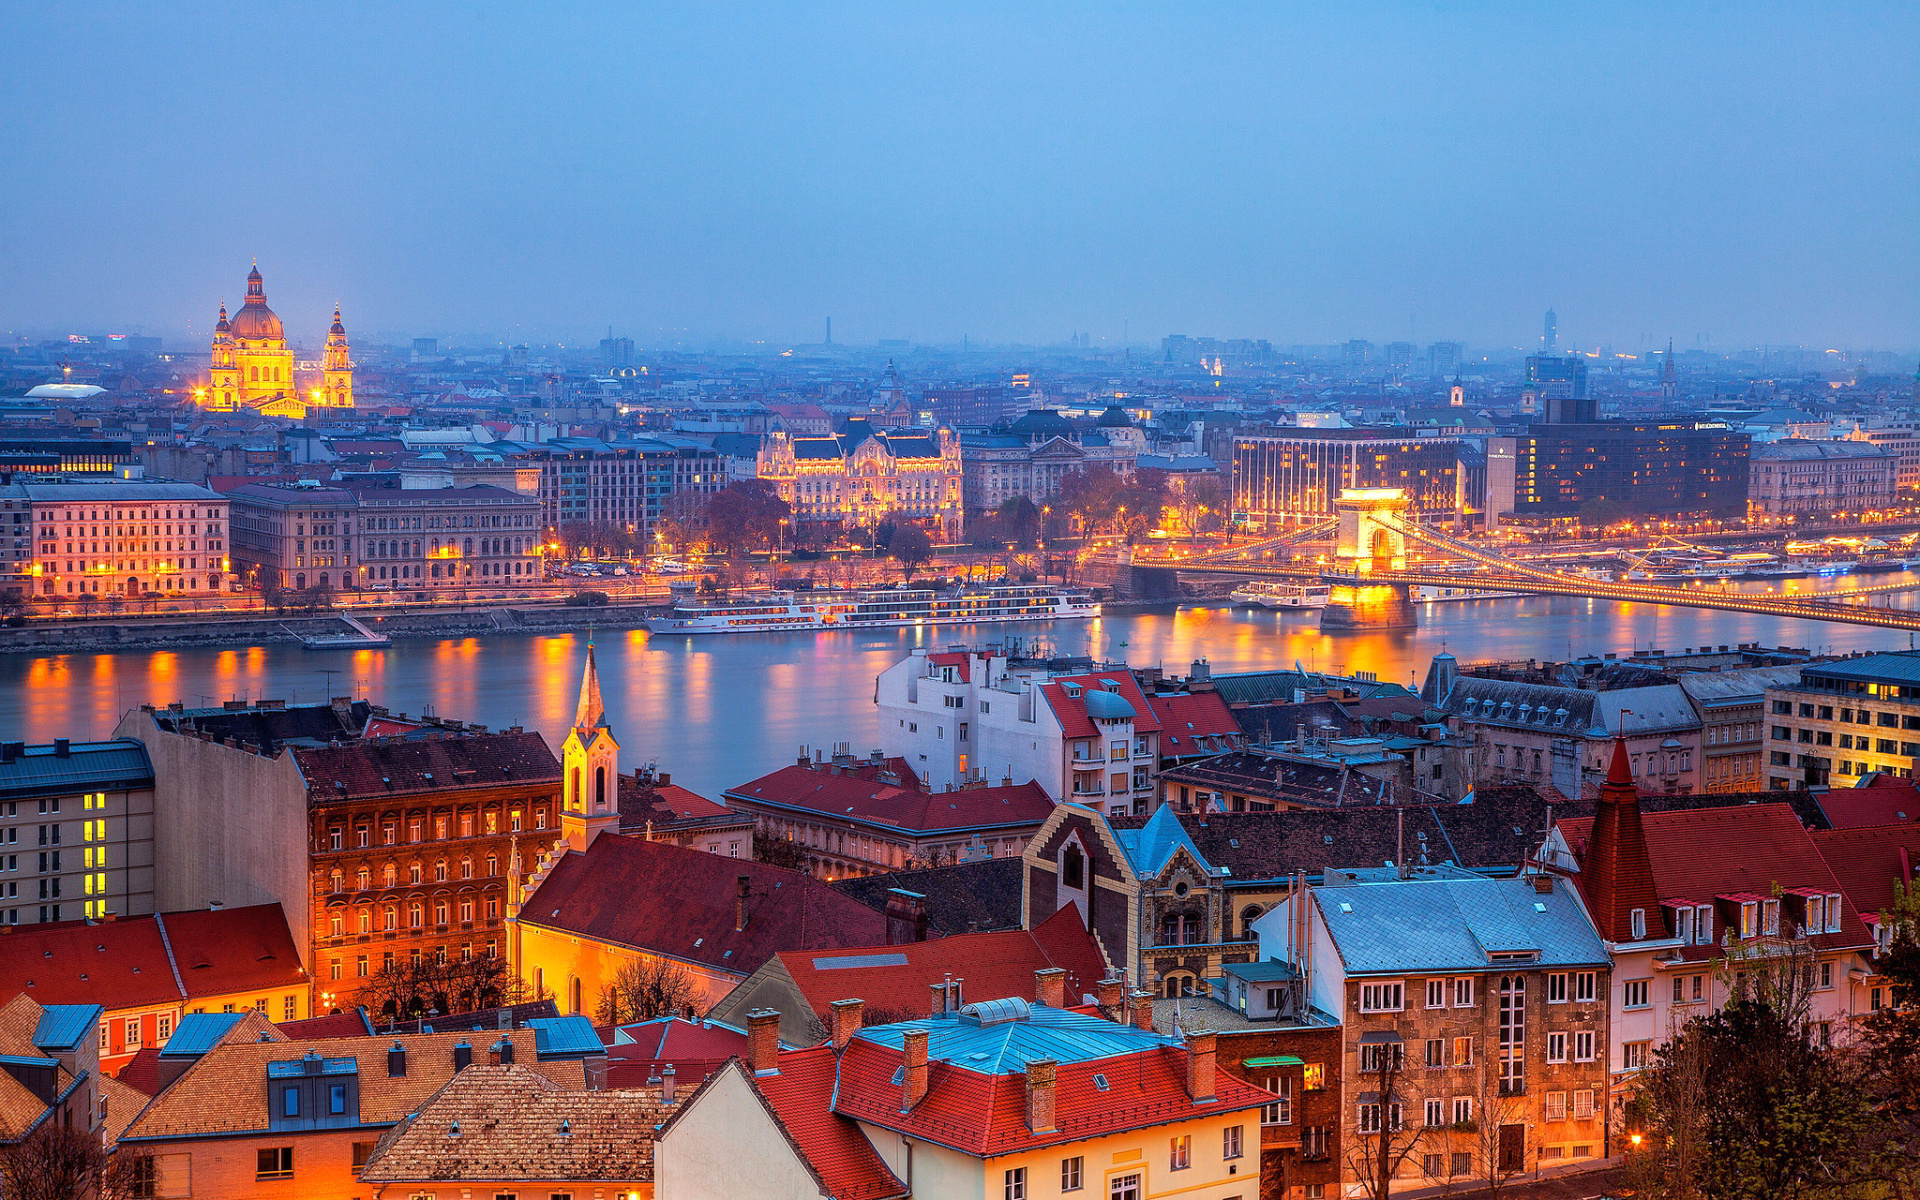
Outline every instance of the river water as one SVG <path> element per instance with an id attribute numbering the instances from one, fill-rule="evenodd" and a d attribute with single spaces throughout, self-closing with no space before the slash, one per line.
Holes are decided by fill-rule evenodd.
<path id="1" fill-rule="evenodd" d="M 855 752 L 887 747 L 872 708 L 875 675 L 914 648 L 979 643 L 1011 636 L 1042 639 L 1061 653 L 1083 653 L 1184 674 L 1191 660 L 1205 656 L 1216 674 L 1303 665 L 1328 671 L 1372 670 L 1381 680 L 1416 681 L 1432 655 L 1445 648 L 1465 662 L 1756 642 L 1838 652 L 1908 648 L 1908 634 L 1868 627 L 1567 597 L 1531 597 L 1424 604 L 1418 630 L 1330 635 L 1320 632 L 1316 614 L 1210 607 L 1116 614 L 1082 622 L 820 633 L 655 637 L 643 631 L 603 631 L 596 640 L 609 719 L 622 746 L 622 768 L 653 761 L 680 783 L 709 796 L 775 768 L 806 746 L 850 742 Z M 294 644 L 206 650 L 0 656 L 0 739 L 36 741 L 105 737 L 123 712 L 142 703 L 208 705 L 229 699 L 273 698 L 308 703 L 347 692 L 413 715 L 425 712 L 500 728 L 516 724 L 540 729 L 556 748 L 570 724 L 585 652 L 585 635 L 399 641 L 385 650 L 308 651 Z M 1860 576 L 1861 584 L 1891 582 L 1896 576 Z M 1914 594 L 1902 593 L 1891 603 L 1911 608 Z"/>

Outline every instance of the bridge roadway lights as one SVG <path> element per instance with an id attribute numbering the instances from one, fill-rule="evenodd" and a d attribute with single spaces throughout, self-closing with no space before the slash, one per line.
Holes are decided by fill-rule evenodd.
<path id="1" fill-rule="evenodd" d="M 1384 584 L 1330 580 L 1329 601 L 1321 611 L 1320 627 L 1325 631 L 1409 629 L 1418 627 L 1417 610 L 1411 599 L 1409 586 L 1404 584 Z"/>

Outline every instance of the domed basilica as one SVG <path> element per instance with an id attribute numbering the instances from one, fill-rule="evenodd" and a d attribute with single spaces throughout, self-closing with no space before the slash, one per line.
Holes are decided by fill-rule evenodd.
<path id="1" fill-rule="evenodd" d="M 210 373 L 205 387 L 196 389 L 195 398 L 201 407 L 221 411 L 254 410 L 266 415 L 300 418 L 312 407 L 354 407 L 352 372 L 346 335 L 337 304 L 318 375 L 309 370 L 297 378 L 295 361 L 280 319 L 267 305 L 262 275 L 255 266 L 249 273 L 244 306 L 230 318 L 222 303 L 212 340 Z"/>

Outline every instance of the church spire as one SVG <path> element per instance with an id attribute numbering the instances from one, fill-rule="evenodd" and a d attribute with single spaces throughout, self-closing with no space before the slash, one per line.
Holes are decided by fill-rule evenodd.
<path id="1" fill-rule="evenodd" d="M 1605 940 L 1621 944 L 1665 935 L 1657 926 L 1661 915 L 1638 798 L 1625 739 L 1616 736 L 1606 781 L 1601 785 L 1595 816 L 1580 865 L 1579 884 L 1595 926 Z"/>
<path id="2" fill-rule="evenodd" d="M 575 729 L 588 730 L 606 725 L 605 714 L 598 677 L 593 644 L 589 642 L 587 648 L 587 658 L 580 689 L 575 721 Z"/>

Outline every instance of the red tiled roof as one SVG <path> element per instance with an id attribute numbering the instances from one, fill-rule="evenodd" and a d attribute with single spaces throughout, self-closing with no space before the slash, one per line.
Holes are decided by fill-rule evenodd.
<path id="1" fill-rule="evenodd" d="M 676 784 L 660 784 L 651 789 L 659 798 L 662 805 L 678 816 L 684 818 L 728 815 L 732 810 Z"/>
<path id="2" fill-rule="evenodd" d="M 352 1011 L 288 1022 L 277 1023 L 276 1028 L 290 1040 L 361 1036 L 372 1036 L 375 1031 L 364 1010 L 357 1008 Z"/>
<path id="3" fill-rule="evenodd" d="M 885 942 L 886 916 L 800 872 L 617 834 L 601 834 L 586 851 L 565 854 L 520 910 L 523 922 L 646 950 L 744 975 L 749 974 L 779 950 L 824 949 Z M 748 879 L 746 928 L 736 929 L 736 879 Z"/>
<path id="4" fill-rule="evenodd" d="M 767 1103 L 770 1111 L 818 1179 L 825 1194 L 835 1200 L 887 1200 L 908 1195 L 908 1190 L 887 1166 L 855 1122 L 832 1111 L 837 1082 L 836 1061 L 832 1045 L 825 1043 L 808 1049 L 782 1053 L 778 1060 L 778 1074 L 746 1077 Z"/>
<path id="5" fill-rule="evenodd" d="M 121 1083 L 149 1097 L 157 1094 L 160 1089 L 158 1066 L 160 1046 L 143 1046 L 112 1076 Z"/>
<path id="6" fill-rule="evenodd" d="M 782 952 L 778 957 L 813 1012 L 827 1018 L 835 1000 L 858 998 L 870 1009 L 900 1014 L 892 1019 L 926 1016 L 930 1001 L 930 986 L 949 976 L 964 980 L 964 1003 L 1012 997 L 1034 998 L 1036 970 L 1058 966 L 1067 970 L 1065 993 L 1070 1004 L 1091 993 L 1108 968 L 1095 941 L 1078 919 L 1078 910 L 1069 904 L 1033 930 L 961 934 L 911 945 L 864 947 L 832 952 Z M 835 966 L 836 961 L 886 955 L 886 963 L 863 966 Z"/>
<path id="7" fill-rule="evenodd" d="M 970 682 L 971 654 L 966 652 L 944 652 L 927 655 L 929 663 L 934 666 L 953 666 L 958 668 L 957 674 L 960 682 Z"/>
<path id="8" fill-rule="evenodd" d="M 523 732 L 478 733 L 353 742 L 335 746 L 293 749 L 296 761 L 315 801 L 443 790 L 460 787 L 560 781 L 561 766 L 538 732 Z"/>
<path id="9" fill-rule="evenodd" d="M 1874 777 L 1867 785 L 1853 788 L 1831 789 L 1816 799 L 1831 828 L 1842 829 L 1920 821 L 1920 789 L 1911 781 L 1881 775 Z"/>
<path id="10" fill-rule="evenodd" d="M 1812 840 L 1839 883 L 1840 889 L 1858 912 L 1878 914 L 1893 904 L 1893 886 L 1896 881 L 1911 882 L 1920 877 L 1920 823 L 1909 822 L 1882 826 L 1810 831 Z"/>
<path id="11" fill-rule="evenodd" d="M 424 728 L 421 724 L 414 722 L 405 722 L 389 717 L 374 716 L 368 720 L 361 734 L 363 738 L 373 738 L 406 734 Z"/>
<path id="12" fill-rule="evenodd" d="M 1770 896 L 1774 885 L 1842 890 L 1807 831 L 1787 804 L 1768 803 L 1725 807 L 1645 813 L 1641 819 L 1658 897 L 1663 901 L 1684 898 L 1696 900 L 1742 893 Z M 1867 945 L 1872 939 L 1850 904 L 1839 932 L 1816 935 L 1811 940 L 1820 948 Z M 1559 826 L 1576 857 L 1585 858 L 1594 825 L 1593 817 L 1562 820 Z M 1687 955 L 1718 954 L 1718 946 L 1698 946 L 1687 949 Z"/>
<path id="13" fill-rule="evenodd" d="M 1615 738 L 1609 772 L 1599 791 L 1597 806 L 1577 882 L 1601 937 L 1615 943 L 1635 941 L 1630 912 L 1639 908 L 1647 922 L 1646 932 L 1659 934 L 1656 920 L 1659 895 L 1651 868 L 1641 812 L 1625 739 Z"/>
<path id="14" fill-rule="evenodd" d="M 931 1064 L 928 1095 L 907 1115 L 899 1111 L 903 1090 L 892 1079 L 904 1060 L 901 1051 L 857 1036 L 844 1049 L 834 1108 L 847 1116 L 983 1157 L 1105 1136 L 1139 1128 L 1259 1107 L 1273 1097 L 1223 1070 L 1216 1070 L 1215 1101 L 1196 1105 L 1186 1093 L 1186 1051 L 1175 1047 L 1159 1047 L 1113 1058 L 1059 1063 L 1056 1069 L 1056 1131 L 1036 1135 L 1027 1128 L 1025 1073 L 983 1074 L 941 1060 Z M 1105 1077 L 1105 1089 L 1094 1083 L 1095 1074 Z M 789 1054 L 779 1059 L 783 1075 Z"/>
<path id="15" fill-rule="evenodd" d="M 95 923 L 77 922 L 13 927 L 0 941 L 0 996 L 27 993 L 42 1004 L 99 1003 L 110 1012 L 171 1004 L 197 997 L 304 985 L 309 981 L 278 903 L 230 909 L 200 910 Z"/>
<path id="16" fill-rule="evenodd" d="M 1133 673 L 1123 668 L 1115 671 L 1058 677 L 1038 685 L 1068 738 L 1097 737 L 1098 730 L 1085 711 L 1084 695 L 1086 690 L 1114 690 L 1129 702 L 1135 712 L 1134 727 L 1136 733 L 1157 732 L 1161 730 L 1159 717 L 1140 689 Z M 1068 696 L 1066 685 L 1078 685 L 1082 690 L 1081 697 Z M 1109 683 L 1117 685 L 1114 689 L 1107 688 Z"/>
<path id="17" fill-rule="evenodd" d="M 1052 814 L 1054 804 L 1043 787 L 1033 781 L 1017 785 L 928 792 L 911 783 L 893 784 L 867 777 L 871 772 L 835 772 L 830 763 L 818 766 L 789 765 L 724 793 L 740 801 L 773 804 L 903 831 L 943 831 L 1007 825 L 1039 824 Z"/>
<path id="18" fill-rule="evenodd" d="M 1230 709 L 1217 692 L 1188 694 L 1154 695 L 1148 697 L 1153 714 L 1160 726 L 1163 752 L 1174 755 L 1202 752 L 1211 748 L 1193 741 L 1197 738 L 1239 737 L 1242 732 Z"/>
<path id="19" fill-rule="evenodd" d="M 609 1043 L 607 1049 L 610 1060 L 643 1059 L 711 1058 L 721 1060 L 748 1052 L 748 1040 L 744 1031 L 716 1023 L 673 1017 L 634 1023 L 619 1027 L 620 1031 L 634 1041 Z"/>

